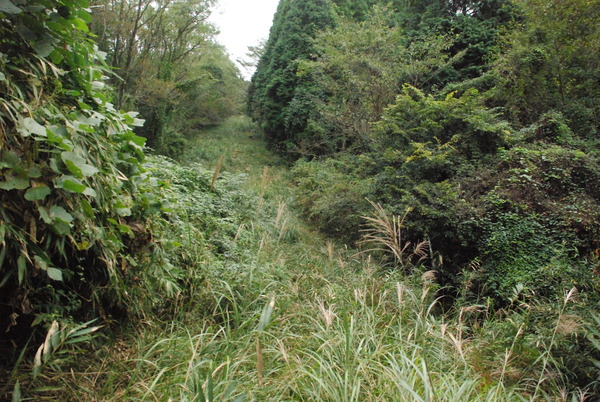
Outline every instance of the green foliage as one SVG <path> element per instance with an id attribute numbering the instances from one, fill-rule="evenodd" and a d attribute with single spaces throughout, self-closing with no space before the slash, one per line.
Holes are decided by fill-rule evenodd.
<path id="1" fill-rule="evenodd" d="M 406 158 L 398 160 L 408 166 L 413 162 L 426 161 L 440 154 L 450 156 L 455 155 L 468 161 L 474 161 L 494 152 L 503 145 L 510 128 L 506 123 L 499 119 L 498 115 L 484 106 L 481 98 L 476 90 L 470 90 L 460 95 L 453 92 L 440 100 L 424 94 L 416 88 L 405 85 L 403 93 L 397 97 L 396 102 L 387 109 L 375 128 L 376 150 L 388 149 L 399 153 Z M 451 172 L 441 173 L 440 177 L 424 174 L 420 175 L 432 181 L 441 181 L 450 176 Z"/>
<path id="2" fill-rule="evenodd" d="M 374 5 L 379 4 L 384 5 L 389 3 L 389 2 L 377 0 L 332 0 L 332 2 L 335 6 L 336 13 L 353 19 L 354 20 L 362 20 L 366 18 L 369 12 Z"/>
<path id="3" fill-rule="evenodd" d="M 598 396 L 598 325 L 590 311 L 598 305 L 599 195 L 600 168 L 597 139 L 597 0 L 574 0 L 555 4 L 526 0 L 518 15 L 510 1 L 432 1 L 396 3 L 397 9 L 375 7 L 375 1 L 282 0 L 250 90 L 250 109 L 272 143 L 315 159 L 297 161 L 292 174 L 296 189 L 281 184 L 286 171 L 257 144 L 259 129 L 241 117 L 195 138 L 202 151 L 186 150 L 187 129 L 216 123 L 234 110 L 241 83 L 234 67 L 209 40 L 212 30 L 205 20 L 212 1 L 122 1 L 99 10 L 93 29 L 124 77 L 116 95 L 118 105 L 137 104 L 148 119 L 144 133 L 161 150 L 217 165 L 211 170 L 194 163 L 183 166 L 161 156 L 144 161 L 144 140 L 131 130 L 142 123 L 134 113 L 121 113 L 111 104 L 103 55 L 87 37 L 90 18 L 83 1 L 13 0 L 0 5 L 0 290 L 0 326 L 8 330 L 0 345 L 3 367 L 15 362 L 35 370 L 33 382 L 15 368 L 0 396 L 48 397 L 73 377 L 87 385 L 69 388 L 80 397 L 100 388 L 113 399 L 216 398 L 361 400 L 398 399 L 500 400 L 569 398 L 579 392 Z M 68 342 L 88 341 L 92 328 L 60 331 L 58 322 L 85 321 L 98 315 L 105 320 L 142 316 L 125 342 L 105 351 L 102 360 L 62 376 L 61 369 L 79 349 Z M 323 239 L 294 216 L 296 206 L 325 234 L 352 243 L 363 233 L 374 248 L 385 248 L 399 270 L 382 269 L 372 258 Z M 30 345 L 42 345 L 37 359 L 29 359 L 24 348 L 31 329 L 52 323 L 44 341 L 34 336 Z M 434 250 L 442 254 L 432 262 L 435 274 L 417 261 Z M 499 34 L 513 23 L 516 28 L 499 47 Z M 42 380 L 60 385 L 34 390 Z M 97 374 L 109 364 L 114 372 Z"/>
<path id="4" fill-rule="evenodd" d="M 451 57 L 461 54 L 461 58 L 454 64 L 448 66 L 430 82 L 426 83 L 425 88 L 432 90 L 438 90 L 449 84 L 471 79 L 481 76 L 489 69 L 490 63 L 496 58 L 503 31 L 510 28 L 518 17 L 518 11 L 511 0 L 473 0 L 459 1 L 427 0 L 416 2 L 406 2 L 401 5 L 398 13 L 399 25 L 405 28 L 408 36 L 414 40 L 419 40 L 434 35 L 456 35 L 453 43 L 446 51 L 447 55 Z"/>
<path id="5" fill-rule="evenodd" d="M 71 318 L 78 320 L 99 316 L 105 319 L 118 319 L 133 314 L 140 314 L 177 293 L 177 286 L 171 286 L 178 274 L 168 262 L 159 244 L 153 241 L 149 223 L 165 208 L 159 196 L 159 184 L 143 168 L 145 139 L 132 133 L 133 127 L 143 123 L 134 112 L 118 112 L 110 102 L 111 92 L 104 85 L 107 72 L 103 54 L 88 37 L 87 23 L 91 20 L 84 1 L 30 1 L 2 11 L 0 54 L 1 79 L 0 84 L 0 167 L 2 174 L 0 185 L 0 287 L 1 321 L 4 337 L 15 340 L 13 353 L 21 349 L 40 323 Z M 10 356 L 11 342 L 2 342 L 3 354 Z"/>
<path id="6" fill-rule="evenodd" d="M 455 60 L 451 60 L 442 52 L 452 44 L 452 38 L 431 36 L 410 43 L 400 28 L 392 26 L 393 14 L 389 8 L 375 7 L 368 15 L 365 21 L 359 23 L 351 20 L 339 20 L 335 28 L 321 32 L 315 40 L 316 60 L 303 61 L 299 67 L 298 76 L 317 87 L 301 106 L 307 109 L 309 103 L 314 111 L 310 115 L 305 129 L 296 136 L 295 142 L 300 153 L 307 156 L 330 155 L 340 151 L 358 152 L 368 150 L 371 144 L 371 123 L 379 120 L 385 107 L 393 101 L 405 83 L 415 84 L 427 82 Z"/>
<path id="7" fill-rule="evenodd" d="M 462 243 L 466 240 L 457 231 L 464 202 L 460 196 L 460 182 L 463 175 L 493 157 L 498 147 L 505 143 L 509 128 L 494 112 L 483 107 L 481 99 L 474 90 L 461 95 L 451 94 L 440 100 L 425 95 L 413 88 L 406 86 L 403 94 L 398 97 L 396 102 L 387 109 L 381 121 L 376 124 L 374 152 L 369 156 L 376 168 L 369 168 L 373 173 L 373 191 L 377 198 L 391 208 L 394 213 L 402 215 L 407 208 L 414 210 L 408 217 L 409 236 L 412 241 L 429 238 L 435 250 L 440 252 L 450 262 L 464 251 Z"/>
<path id="8" fill-rule="evenodd" d="M 172 255 L 185 258 L 176 265 L 194 267 L 194 262 L 203 255 L 209 255 L 233 257 L 234 248 L 239 251 L 233 240 L 239 227 L 255 216 L 256 201 L 241 189 L 240 181 L 245 177 L 223 173 L 219 176 L 218 185 L 211 191 L 213 172 L 206 170 L 199 165 L 182 166 L 163 157 L 152 157 L 146 166 L 157 177 L 169 184 L 169 188 L 163 194 L 172 211 L 167 220 L 159 222 L 163 227 L 157 231 L 165 234 L 165 241 L 175 242 Z"/>
<path id="9" fill-rule="evenodd" d="M 479 348 L 471 357 L 472 364 L 490 381 L 502 380 L 508 385 L 527 380 L 537 384 L 532 393 L 548 399 L 547 388 L 578 387 L 581 394 L 593 399 L 599 394 L 599 383 L 595 380 L 600 369 L 595 362 L 599 355 L 589 337 L 598 323 L 585 307 L 594 304 L 596 300 L 588 300 L 584 293 L 579 294 L 575 288 L 564 288 L 559 299 L 551 303 L 538 301 L 532 292 L 520 287 L 512 300 L 514 304 L 512 311 L 499 312 L 496 317 L 488 319 L 473 327 L 475 337 L 479 339 Z M 467 322 L 476 319 L 477 315 L 465 314 Z M 546 390 L 541 384 L 545 383 Z"/>
<path id="10" fill-rule="evenodd" d="M 333 25 L 333 18 L 330 0 L 317 0 L 301 1 L 282 0 L 278 6 L 270 36 L 258 65 L 249 90 L 249 107 L 250 115 L 261 124 L 269 140 L 279 146 L 286 144 L 294 147 L 296 135 L 304 130 L 312 109 L 308 96 L 314 96 L 314 86 L 310 81 L 301 79 L 297 75 L 299 61 L 311 58 L 314 51 L 312 41 L 317 32 Z"/>
<path id="11" fill-rule="evenodd" d="M 554 109 L 568 116 L 568 124 L 580 138 L 593 138 L 598 130 L 598 99 L 599 95 L 597 82 L 599 63 L 598 39 L 600 23 L 600 3 L 595 0 L 552 1 L 548 2 L 532 0 L 519 3 L 526 18 L 523 24 L 508 37 L 508 48 L 495 67 L 500 79 L 497 94 L 498 99 L 505 103 L 512 118 L 524 125 L 528 125 L 538 120 L 539 116 Z"/>
<path id="12" fill-rule="evenodd" d="M 594 185 L 599 178 L 595 153 L 585 152 L 559 113 L 546 114 L 534 125 L 517 133 L 493 111 L 483 106 L 484 99 L 474 90 L 437 99 L 406 85 L 403 92 L 374 127 L 372 153 L 351 157 L 343 153 L 334 158 L 297 163 L 295 173 L 300 191 L 300 205 L 326 233 L 351 241 L 357 238 L 361 222 L 358 217 L 367 214 L 364 198 L 375 198 L 396 214 L 401 215 L 408 209 L 403 237 L 415 244 L 422 239 L 430 239 L 433 248 L 443 256 L 442 279 L 448 284 L 467 283 L 471 295 L 490 296 L 501 304 L 508 303 L 516 287 L 521 286 L 536 292 L 540 297 L 552 299 L 566 286 L 594 292 L 593 265 L 582 258 L 598 248 L 597 190 Z M 474 261 L 476 273 L 459 276 L 464 267 Z"/>
<path id="13" fill-rule="evenodd" d="M 506 213 L 498 216 L 498 222 L 482 222 L 483 232 L 480 245 L 482 263 L 478 269 L 477 278 L 480 282 L 480 292 L 494 297 L 503 302 L 511 299 L 520 288 L 534 291 L 538 297 L 551 299 L 561 294 L 563 289 L 575 286 L 580 289 L 589 289 L 593 279 L 591 265 L 574 261 L 576 252 L 565 233 L 551 230 L 547 222 L 538 218 L 521 216 L 517 214 Z"/>
<path id="14" fill-rule="evenodd" d="M 291 203 L 289 184 L 282 166 L 271 172 L 263 167 L 276 161 L 263 154 L 264 146 L 247 135 L 254 126 L 238 117 L 219 130 L 214 128 L 197 136 L 202 149 L 197 159 L 213 160 L 218 151 L 230 153 L 211 192 L 212 172 L 194 164 L 182 166 L 162 157 L 148 158 L 149 170 L 171 184 L 162 191 L 174 210 L 167 220 L 158 220 L 154 230 L 155 240 L 167 247 L 174 262 L 185 270 L 181 296 L 143 321 L 124 327 L 118 338 L 90 354 L 71 372 L 52 364 L 48 380 L 58 385 L 27 393 L 25 382 L 19 383 L 25 396 L 50 398 L 58 394 L 78 401 L 91 393 L 98 398 L 141 399 L 286 399 L 353 400 L 440 399 L 455 400 L 519 400 L 525 395 L 547 400 L 576 396 L 580 392 L 597 395 L 594 341 L 599 331 L 585 311 L 598 303 L 589 292 L 566 291 L 562 300 L 548 303 L 523 286 L 505 309 L 495 310 L 490 303 L 448 306 L 434 277 L 383 270 L 371 258 L 324 238 L 294 218 L 282 205 Z M 354 175 L 354 188 L 366 179 L 360 175 L 373 160 L 354 155 L 338 162 L 334 159 L 299 163 L 295 180 L 319 176 L 319 163 L 326 167 L 321 181 L 338 171 L 338 177 L 324 186 Z M 308 181 L 301 189 L 315 189 L 306 195 L 319 195 L 318 183 Z M 227 169 L 248 172 L 253 177 L 247 181 L 246 174 L 228 174 Z M 570 274 L 560 274 L 566 280 L 557 285 L 562 293 Z M 284 227 L 297 234 L 290 238 L 281 235 Z M 527 221 L 523 226 L 534 228 L 540 227 Z"/>
<path id="15" fill-rule="evenodd" d="M 329 236 L 337 237 L 349 242 L 358 240 L 359 234 L 357 229 L 363 221 L 362 216 L 366 215 L 370 206 L 365 197 L 371 193 L 368 183 L 358 171 L 361 165 L 361 161 L 353 155 L 344 155 L 336 159 L 316 160 L 310 162 L 304 161 L 297 162 L 292 171 L 295 183 L 298 187 L 298 205 L 318 228 Z"/>
<path id="16" fill-rule="evenodd" d="M 207 22 L 214 0 L 160 1 L 130 1 L 126 0 L 115 2 L 99 0 L 92 27 L 101 49 L 107 52 L 109 60 L 119 76 L 113 76 L 112 84 L 117 88 L 116 105 L 120 108 L 133 108 L 139 111 L 146 121 L 145 125 L 135 131 L 149 140 L 147 144 L 160 153 L 177 156 L 185 145 L 186 135 L 191 129 L 215 124 L 240 111 L 240 106 L 244 100 L 245 85 L 240 77 L 239 72 L 222 47 L 212 42 L 215 29 Z"/>

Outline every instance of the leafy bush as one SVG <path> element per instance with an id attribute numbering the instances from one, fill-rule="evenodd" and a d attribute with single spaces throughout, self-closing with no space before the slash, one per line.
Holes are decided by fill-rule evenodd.
<path id="1" fill-rule="evenodd" d="M 371 209 L 365 197 L 370 193 L 369 182 L 360 172 L 362 161 L 358 157 L 351 155 L 341 155 L 336 159 L 332 158 L 320 161 L 298 161 L 294 167 L 292 173 L 299 190 L 298 195 L 298 204 L 308 217 L 314 223 L 326 234 L 350 242 L 357 241 L 360 235 L 358 230 L 363 221 L 362 217 Z"/>
<path id="2" fill-rule="evenodd" d="M 578 247 L 584 254 L 599 248 L 598 205 L 600 193 L 596 184 L 600 177 L 600 166 L 595 155 L 584 150 L 543 143 L 526 146 L 517 146 L 500 154 L 500 160 L 497 167 L 496 188 L 490 192 L 501 199 L 508 200 L 522 210 L 540 215 L 558 231 L 567 231 L 571 236 L 572 246 Z"/>
<path id="3" fill-rule="evenodd" d="M 111 91 L 103 85 L 108 71 L 103 60 L 104 55 L 88 37 L 87 23 L 91 21 L 86 1 L 32 0 L 18 3 L 4 2 L 0 12 L 2 19 L 0 25 L 0 167 L 3 177 L 0 183 L 0 289 L 0 320 L 7 337 L 16 339 L 21 347 L 31 332 L 30 326 L 68 317 L 78 320 L 96 316 L 119 318 L 130 313 L 139 314 L 166 296 L 174 296 L 178 288 L 173 285 L 178 274 L 166 260 L 148 224 L 164 207 L 159 198 L 159 183 L 144 171 L 144 139 L 134 134 L 132 128 L 143 123 L 134 113 L 118 112 L 111 103 Z"/>
<path id="4" fill-rule="evenodd" d="M 373 153 L 369 155 L 373 167 L 368 168 L 373 174 L 373 190 L 376 198 L 384 203 L 394 214 L 403 214 L 408 207 L 414 211 L 407 217 L 408 227 L 407 234 L 412 242 L 429 237 L 434 249 L 440 252 L 450 264 L 470 255 L 468 241 L 460 229 L 465 211 L 469 207 L 461 194 L 463 190 L 460 184 L 462 178 L 471 174 L 478 166 L 487 164 L 494 158 L 498 148 L 506 143 L 510 128 L 495 112 L 484 107 L 481 98 L 476 91 L 470 90 L 461 95 L 453 93 L 439 100 L 425 94 L 413 87 L 405 86 L 403 94 L 398 96 L 396 103 L 387 108 L 381 120 L 375 126 L 373 135 L 375 143 Z"/>
<path id="5" fill-rule="evenodd" d="M 481 293 L 493 296 L 503 302 L 510 300 L 521 289 L 534 292 L 539 298 L 552 299 L 561 295 L 563 289 L 575 286 L 580 290 L 589 289 L 594 280 L 590 265 L 576 260 L 577 254 L 569 238 L 573 233 L 554 231 L 548 222 L 533 215 L 525 216 L 513 213 L 504 213 L 497 216 L 494 222 L 481 222 L 484 230 L 479 246 L 482 262 L 478 277 L 484 289 L 480 289 Z"/>

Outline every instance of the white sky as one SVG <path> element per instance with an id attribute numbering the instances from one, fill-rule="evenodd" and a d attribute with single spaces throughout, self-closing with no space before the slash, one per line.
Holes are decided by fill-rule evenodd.
<path id="1" fill-rule="evenodd" d="M 214 9 L 210 19 L 217 27 L 221 32 L 216 38 L 219 43 L 225 46 L 233 61 L 239 58 L 245 58 L 248 46 L 252 46 L 256 45 L 263 39 L 267 39 L 272 22 L 279 0 L 218 0 L 218 4 Z M 248 71 L 239 65 L 240 70 L 245 78 L 249 79 L 252 75 L 254 71 Z"/>

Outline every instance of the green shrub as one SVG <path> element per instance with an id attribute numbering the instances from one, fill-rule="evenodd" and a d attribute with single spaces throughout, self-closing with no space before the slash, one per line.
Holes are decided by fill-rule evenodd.
<path id="1" fill-rule="evenodd" d="M 597 184 L 600 179 L 600 167 L 597 157 L 583 150 L 568 148 L 562 146 L 540 143 L 539 145 L 515 147 L 500 154 L 494 193 L 527 211 L 542 216 L 558 231 L 566 231 L 575 243 L 571 244 L 577 247 L 584 253 L 588 253 L 600 246 L 599 242 L 600 227 L 598 227 L 600 191 Z"/>
<path id="2" fill-rule="evenodd" d="M 366 214 L 371 209 L 366 198 L 370 193 L 369 181 L 360 174 L 361 162 L 360 158 L 350 155 L 344 155 L 334 159 L 303 161 L 298 161 L 292 171 L 295 183 L 298 187 L 298 204 L 312 222 L 313 222 L 327 235 L 340 238 L 351 243 L 359 238 L 359 229 L 364 220 L 360 217 Z"/>
<path id="3" fill-rule="evenodd" d="M 561 294 L 563 289 L 574 287 L 587 288 L 591 275 L 591 270 L 576 261 L 576 251 L 569 240 L 569 233 L 553 231 L 548 223 L 538 217 L 511 213 L 506 213 L 495 216 L 496 221 L 481 221 L 484 231 L 479 246 L 482 262 L 480 267 L 481 293 L 490 295 L 502 302 L 510 300 L 518 289 L 523 288 L 534 292 L 539 298 L 552 299 Z"/>
<path id="4" fill-rule="evenodd" d="M 14 5 L 9 2 L 2 6 L 0 31 L 0 167 L 2 174 L 0 185 L 0 320 L 6 337 L 15 338 L 21 347 L 37 324 L 70 317 L 79 320 L 100 316 L 106 319 L 141 313 L 166 297 L 176 296 L 178 272 L 165 258 L 159 243 L 155 242 L 149 223 L 164 208 L 159 196 L 160 184 L 143 170 L 144 139 L 134 134 L 132 128 L 144 123 L 133 114 L 116 111 L 111 103 L 111 90 L 104 86 L 108 70 L 103 61 L 104 56 L 89 38 L 87 24 L 91 20 L 86 1 L 42 1 L 32 0 Z"/>

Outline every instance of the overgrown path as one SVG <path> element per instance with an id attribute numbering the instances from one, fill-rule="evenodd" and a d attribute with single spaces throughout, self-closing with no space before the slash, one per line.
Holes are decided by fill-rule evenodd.
<path id="1" fill-rule="evenodd" d="M 203 283 L 167 315 L 150 316 L 95 353 L 92 363 L 63 378 L 74 398 L 101 400 L 313 400 L 317 401 L 512 400 L 515 394 L 473 369 L 467 360 L 468 350 L 461 322 L 449 322 L 431 313 L 435 306 L 433 285 L 415 278 L 412 284 L 398 273 L 388 273 L 373 264 L 370 258 L 324 238 L 310 229 L 295 213 L 290 173 L 282 161 L 267 149 L 256 129 L 246 118 L 237 117 L 218 127 L 199 133 L 183 155 L 184 168 L 158 163 L 162 168 L 176 170 L 188 180 L 210 182 L 209 198 L 198 197 L 220 215 L 199 231 L 190 230 L 189 235 L 202 236 L 206 251 L 198 257 Z M 238 210 L 234 213 L 224 211 L 225 207 Z M 208 169 L 199 171 L 198 161 Z"/>

